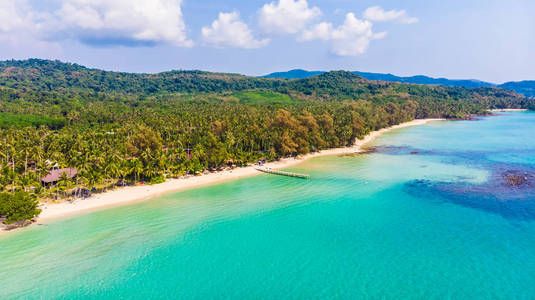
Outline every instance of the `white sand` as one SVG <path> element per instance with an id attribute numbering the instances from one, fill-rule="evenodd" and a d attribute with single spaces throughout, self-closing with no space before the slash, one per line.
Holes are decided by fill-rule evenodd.
<path id="1" fill-rule="evenodd" d="M 118 206 L 145 200 L 169 193 L 219 183 L 230 180 L 263 174 L 251 167 L 236 168 L 236 169 L 218 172 L 200 176 L 195 176 L 182 179 L 171 179 L 162 184 L 126 187 L 95 195 L 84 200 L 78 200 L 71 202 L 67 202 L 56 204 L 42 204 L 42 212 L 38 219 L 38 223 L 43 223 L 60 218 L 71 216 L 109 207 Z M 421 119 L 404 123 L 377 131 L 372 132 L 361 140 L 357 140 L 355 144 L 351 147 L 339 148 L 326 150 L 294 158 L 284 159 L 277 162 L 266 163 L 267 168 L 280 169 L 294 166 L 306 160 L 319 156 L 347 154 L 360 152 L 363 146 L 372 141 L 382 134 L 389 131 L 412 126 L 421 125 L 434 121 L 439 121 L 443 119 Z M 6 232 L 0 229 L 0 234 Z"/>
<path id="2" fill-rule="evenodd" d="M 488 111 L 492 112 L 515 112 L 528 111 L 528 109 L 493 109 Z"/>

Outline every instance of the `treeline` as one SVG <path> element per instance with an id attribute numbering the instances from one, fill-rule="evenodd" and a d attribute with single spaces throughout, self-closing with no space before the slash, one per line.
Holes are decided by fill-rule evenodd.
<path id="1" fill-rule="evenodd" d="M 199 71 L 174 71 L 155 74 L 139 74 L 119 72 L 112 72 L 88 68 L 75 64 L 64 63 L 57 61 L 31 59 L 22 61 L 15 60 L 0 62 L 0 85 L 22 91 L 56 91 L 60 90 L 89 91 L 109 93 L 150 94 L 175 93 L 187 93 L 200 92 L 204 93 L 243 90 L 259 88 L 274 88 L 281 84 L 282 80 L 272 79 L 261 79 L 235 74 L 224 74 Z"/>
<path id="2" fill-rule="evenodd" d="M 23 127 L 34 127 L 45 126 L 51 129 L 59 129 L 65 126 L 66 122 L 65 118 L 56 118 L 40 115 L 17 114 L 1 113 L 0 111 L 0 128 L 4 128 L 4 129 L 12 127 L 22 128 Z"/>
<path id="3" fill-rule="evenodd" d="M 7 217 L 7 223 L 32 218 L 37 214 L 35 198 L 52 199 L 62 196 L 82 195 L 87 190 L 108 188 L 117 184 L 134 184 L 142 181 L 157 183 L 169 178 L 245 165 L 264 158 L 271 160 L 337 147 L 348 146 L 371 131 L 418 118 L 438 117 L 461 118 L 473 113 L 485 113 L 488 108 L 518 108 L 533 105 L 532 100 L 501 89 L 464 89 L 372 82 L 348 72 L 330 72 L 314 78 L 289 81 L 266 80 L 242 76 L 199 72 L 164 72 L 164 78 L 189 78 L 175 85 L 158 80 L 167 88 L 151 91 L 148 78 L 161 76 L 106 72 L 58 62 L 32 60 L 0 63 L 0 191 L 0 217 Z M 73 178 L 62 176 L 55 184 L 45 185 L 38 179 L 47 175 L 54 168 L 77 168 L 79 175 Z"/>

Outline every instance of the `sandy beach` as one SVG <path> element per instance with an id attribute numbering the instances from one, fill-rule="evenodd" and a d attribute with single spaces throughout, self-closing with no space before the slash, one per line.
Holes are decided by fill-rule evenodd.
<path id="1" fill-rule="evenodd" d="M 528 109 L 493 109 L 488 111 L 492 112 L 515 112 L 528 111 Z"/>
<path id="2" fill-rule="evenodd" d="M 221 183 L 226 181 L 263 174 L 250 166 L 248 167 L 212 173 L 200 176 L 194 176 L 182 179 L 171 179 L 162 184 L 152 185 L 135 186 L 120 188 L 104 193 L 95 195 L 84 200 L 78 200 L 71 202 L 65 202 L 57 204 L 42 204 L 41 208 L 42 212 L 37 221 L 41 224 L 62 218 L 106 208 L 138 202 L 157 197 L 166 194 L 213 184 Z M 276 169 L 281 169 L 291 167 L 309 159 L 322 156 L 333 155 L 340 155 L 361 152 L 363 146 L 372 141 L 384 133 L 397 129 L 426 124 L 430 122 L 444 120 L 442 119 L 419 119 L 376 131 L 372 132 L 362 139 L 356 141 L 354 145 L 349 147 L 331 149 L 300 156 L 296 158 L 283 159 L 279 161 L 265 164 L 265 167 Z M 7 232 L 0 229 L 0 234 Z"/>

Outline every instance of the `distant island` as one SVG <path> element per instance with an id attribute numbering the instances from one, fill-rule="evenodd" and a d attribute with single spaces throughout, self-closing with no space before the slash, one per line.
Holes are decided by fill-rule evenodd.
<path id="1" fill-rule="evenodd" d="M 495 87 L 468 88 L 436 85 L 426 85 L 370 80 L 353 72 L 335 71 L 300 79 L 259 78 L 240 75 L 197 71 L 173 71 L 155 74 L 139 74 L 105 71 L 57 61 L 32 59 L 21 61 L 0 61 L 0 221 L 6 224 L 25 224 L 40 214 L 39 202 L 56 202 L 85 197 L 121 186 L 162 183 L 168 179 L 236 168 L 260 161 L 273 161 L 333 148 L 348 147 L 371 132 L 416 119 L 437 118 L 458 119 L 477 114 L 486 114 L 489 109 L 535 109 L 535 100 L 506 89 Z"/>
<path id="2" fill-rule="evenodd" d="M 442 78 L 434 78 L 421 75 L 406 77 L 402 77 L 389 74 L 377 73 L 354 71 L 353 73 L 357 74 L 369 80 L 373 80 L 397 82 L 414 84 L 437 85 L 471 88 L 488 87 L 495 87 L 502 88 L 517 92 L 528 97 L 535 97 L 535 80 L 530 81 L 530 80 L 515 82 L 509 82 L 502 84 L 495 84 L 493 83 L 470 79 L 466 80 L 457 80 Z M 309 71 L 298 69 L 289 71 L 272 73 L 262 77 L 267 78 L 275 78 L 298 79 L 307 78 L 323 74 L 323 71 Z"/>

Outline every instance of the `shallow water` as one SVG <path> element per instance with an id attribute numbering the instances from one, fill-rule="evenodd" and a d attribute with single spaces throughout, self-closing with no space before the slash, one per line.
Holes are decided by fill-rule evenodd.
<path id="1" fill-rule="evenodd" d="M 515 113 L 473 121 L 441 122 L 399 130 L 383 135 L 373 145 L 375 152 L 366 155 L 323 157 L 308 161 L 291 170 L 311 174 L 311 180 L 264 175 L 170 195 L 142 203 L 101 211 L 43 226 L 35 226 L 0 238 L 0 298 L 82 299 L 87 298 L 188 298 L 201 299 L 212 298 L 279 299 L 283 298 L 392 299 L 535 299 L 535 193 L 533 185 L 508 186 L 503 177 L 506 172 L 535 173 L 535 113 Z"/>

